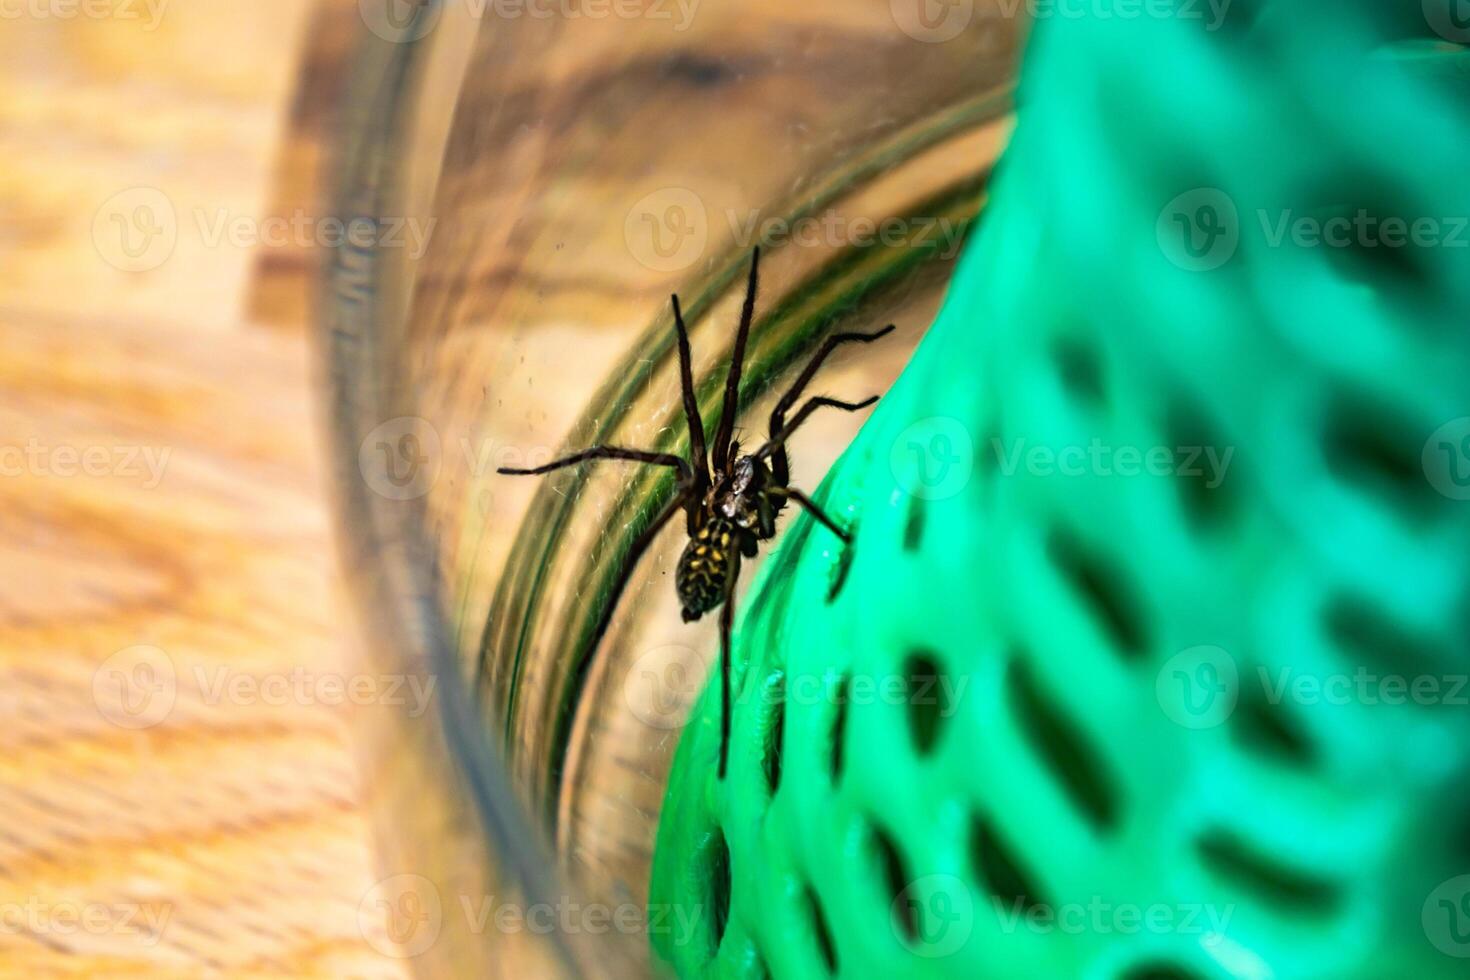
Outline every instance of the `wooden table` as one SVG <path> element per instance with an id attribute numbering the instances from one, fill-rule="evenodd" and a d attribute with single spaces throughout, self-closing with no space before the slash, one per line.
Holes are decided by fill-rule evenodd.
<path id="1" fill-rule="evenodd" d="M 261 249 L 247 234 L 267 210 L 310 7 L 296 0 L 255 0 L 250 3 L 126 4 L 104 19 L 51 14 L 6 21 L 0 39 L 0 633 L 0 976 L 403 976 L 402 964 L 375 951 L 382 927 L 360 903 L 376 877 L 345 713 L 319 679 L 351 675 L 353 658 L 337 577 L 311 361 L 303 329 L 279 315 L 267 326 L 244 313 Z M 167 255 L 129 253 L 114 218 L 160 196 L 172 207 L 177 238 Z M 247 230 L 215 241 L 221 215 Z"/>

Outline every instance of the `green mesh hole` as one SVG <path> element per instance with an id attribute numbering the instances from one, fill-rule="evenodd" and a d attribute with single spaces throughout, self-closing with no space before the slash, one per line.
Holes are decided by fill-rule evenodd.
<path id="1" fill-rule="evenodd" d="M 920 650 L 910 654 L 905 662 L 906 687 L 904 700 L 909 712 L 910 732 L 914 749 L 921 756 L 930 754 L 939 738 L 943 722 L 954 709 L 950 701 L 952 690 L 948 678 L 933 651 Z"/>
<path id="2" fill-rule="evenodd" d="M 819 898 L 809 887 L 804 894 L 804 898 L 810 931 L 815 944 L 815 950 L 819 958 L 819 963 L 827 975 L 837 974 L 838 962 L 835 941 Z"/>
<path id="3" fill-rule="evenodd" d="M 1037 898 L 1038 890 L 1022 867 L 1019 860 L 1001 840 L 991 823 L 983 817 L 975 816 L 971 821 L 969 843 L 971 860 L 976 878 L 1000 907 L 1011 909 L 1019 913 L 1032 913 L 1045 905 L 1044 901 Z"/>

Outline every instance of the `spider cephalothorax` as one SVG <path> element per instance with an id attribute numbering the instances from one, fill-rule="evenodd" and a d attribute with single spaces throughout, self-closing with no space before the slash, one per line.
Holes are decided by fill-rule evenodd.
<path id="1" fill-rule="evenodd" d="M 825 406 L 855 412 L 876 402 L 876 396 L 856 404 L 819 396 L 808 399 L 790 421 L 785 418 L 832 350 L 846 342 L 872 342 L 894 330 L 892 325 L 871 334 L 846 333 L 829 336 L 770 414 L 769 439 L 753 453 L 743 456 L 733 436 L 745 350 L 753 319 L 759 272 L 759 248 L 752 255 L 747 291 L 727 376 L 720 424 L 708 453 L 694 385 L 688 334 L 677 294 L 672 301 L 678 342 L 682 397 L 690 438 L 690 459 L 666 453 L 599 445 L 531 470 L 500 468 L 500 474 L 537 475 L 590 459 L 618 459 L 672 467 L 679 474 L 675 493 L 629 547 L 623 572 L 606 602 L 593 637 L 594 645 L 605 633 L 618 597 L 636 563 L 665 524 L 683 510 L 689 540 L 676 569 L 676 585 L 686 623 L 721 606 L 722 729 L 718 773 L 723 778 L 727 764 L 730 724 L 730 637 L 733 620 L 733 594 L 743 558 L 755 557 L 760 542 L 774 537 L 777 519 L 788 499 L 796 502 L 843 541 L 851 543 L 847 533 L 802 491 L 790 486 L 786 441 L 814 411 Z"/>

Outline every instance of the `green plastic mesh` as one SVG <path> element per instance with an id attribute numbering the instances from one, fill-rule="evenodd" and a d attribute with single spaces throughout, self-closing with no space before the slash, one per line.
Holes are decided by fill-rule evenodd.
<path id="1" fill-rule="evenodd" d="M 993 199 L 936 325 L 817 496 L 855 529 L 850 550 L 809 519 L 794 520 L 746 601 L 736 640 L 734 737 L 728 780 L 716 781 L 719 688 L 707 687 L 681 740 L 657 844 L 651 901 L 701 910 L 697 933 L 656 932 L 659 957 L 683 977 L 1435 977 L 1470 973 L 1470 648 L 1465 633 L 1470 592 L 1470 247 L 1470 60 L 1432 3 L 1237 3 L 1214 30 L 1205 5 L 1177 4 L 1179 16 L 1056 18 L 1039 23 L 1023 79 L 1020 121 Z M 1396 217 L 1422 233 L 1398 246 Z"/>

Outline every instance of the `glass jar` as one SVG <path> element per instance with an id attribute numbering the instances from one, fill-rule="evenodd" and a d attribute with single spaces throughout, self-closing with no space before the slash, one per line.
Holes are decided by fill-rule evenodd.
<path id="1" fill-rule="evenodd" d="M 345 553 L 368 647 L 381 670 L 435 682 L 431 710 L 418 719 L 386 714 L 363 726 L 369 788 L 382 819 L 383 895 L 393 947 L 426 975 L 637 975 L 649 973 L 647 876 L 657 819 L 680 724 L 718 649 L 713 623 L 682 624 L 670 577 L 684 531 L 677 520 L 630 569 L 627 545 L 673 488 L 666 469 L 596 462 L 535 478 L 498 475 L 500 466 L 531 466 L 599 442 L 687 453 L 669 294 L 679 293 L 691 331 L 699 399 L 712 433 L 753 247 L 763 247 L 762 280 L 737 432 L 750 443 L 764 437 L 764 416 L 813 348 L 834 331 L 899 326 L 883 343 L 843 351 L 826 366 L 812 390 L 858 400 L 886 389 L 932 318 L 1009 128 L 1011 82 L 1021 25 L 1000 5 L 930 0 L 606 0 L 466 0 L 418 5 L 361 0 L 364 29 L 348 91 L 334 183 L 337 216 L 373 231 L 334 251 L 320 306 Z M 817 415 L 792 444 L 793 483 L 812 490 L 863 419 L 835 412 Z M 626 577 L 609 628 L 598 640 L 596 622 Z"/>

